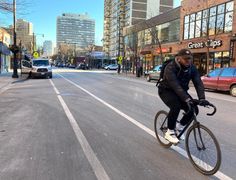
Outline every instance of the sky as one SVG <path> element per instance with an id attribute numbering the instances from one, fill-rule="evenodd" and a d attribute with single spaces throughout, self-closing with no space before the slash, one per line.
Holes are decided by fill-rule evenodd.
<path id="1" fill-rule="evenodd" d="M 43 41 L 48 40 L 52 40 L 55 45 L 56 41 L 56 18 L 64 13 L 73 13 L 82 14 L 86 12 L 89 14 L 90 18 L 95 19 L 95 45 L 102 45 L 103 32 L 104 0 L 16 0 L 17 4 L 25 1 L 30 3 L 25 6 L 20 5 L 16 8 L 18 9 L 17 18 L 21 18 L 33 23 L 34 31 L 37 36 L 37 43 L 42 44 Z M 9 14 L 3 13 L 5 14 L 0 14 L 0 26 L 7 25 L 11 23 L 12 19 Z M 174 0 L 175 7 L 180 5 L 180 0 Z"/>

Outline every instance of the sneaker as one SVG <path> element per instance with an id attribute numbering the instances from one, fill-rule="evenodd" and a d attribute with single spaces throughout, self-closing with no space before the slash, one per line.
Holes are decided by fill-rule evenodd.
<path id="1" fill-rule="evenodd" d="M 176 131 L 177 137 L 179 135 L 184 128 L 186 126 L 181 125 L 178 121 L 176 124 Z M 183 133 L 180 138 L 180 140 L 185 140 L 185 136 Z"/>
<path id="2" fill-rule="evenodd" d="M 165 139 L 174 144 L 177 144 L 179 141 L 179 139 L 177 138 L 174 130 L 169 130 L 169 128 L 165 134 Z"/>

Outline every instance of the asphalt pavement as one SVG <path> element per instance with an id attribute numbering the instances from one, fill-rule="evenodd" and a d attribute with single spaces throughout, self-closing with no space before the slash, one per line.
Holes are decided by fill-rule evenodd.
<path id="1" fill-rule="evenodd" d="M 216 136 L 220 144 L 222 152 L 222 164 L 219 173 L 214 176 L 205 176 L 196 171 L 188 159 L 181 154 L 179 150 L 185 150 L 184 143 L 179 144 L 177 150 L 161 148 L 153 134 L 153 123 L 156 112 L 162 109 L 168 110 L 158 97 L 155 83 L 148 83 L 144 79 L 132 78 L 101 71 L 92 72 L 86 71 L 74 71 L 56 70 L 52 80 L 46 79 L 31 79 L 16 83 L 0 94 L 0 141 L 1 145 L 0 152 L 0 179 L 7 180 L 24 179 L 45 180 L 50 179 L 54 180 L 97 179 L 134 180 L 153 179 L 223 179 L 227 178 L 236 179 L 235 164 L 236 141 L 232 141 L 236 131 L 236 123 L 233 118 L 236 114 L 234 110 L 236 106 L 236 99 L 226 94 L 207 92 L 208 99 L 219 108 L 216 116 L 208 117 L 204 114 L 210 110 L 201 108 L 199 118 L 200 122 L 210 128 Z M 192 87 L 189 91 L 194 94 Z"/>

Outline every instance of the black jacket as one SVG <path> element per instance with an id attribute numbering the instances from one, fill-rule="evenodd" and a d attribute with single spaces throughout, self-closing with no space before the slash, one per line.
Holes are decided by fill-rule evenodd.
<path id="1" fill-rule="evenodd" d="M 197 69 L 196 68 L 193 64 L 190 67 L 186 68 L 182 68 L 180 64 L 175 60 L 174 60 L 165 66 L 163 79 L 160 83 L 159 88 L 171 89 L 172 90 L 179 96 L 182 101 L 185 101 L 190 98 L 189 94 L 187 92 L 189 88 L 189 83 L 191 79 L 193 83 L 197 92 L 198 98 L 201 99 L 205 99 L 204 87 Z"/>

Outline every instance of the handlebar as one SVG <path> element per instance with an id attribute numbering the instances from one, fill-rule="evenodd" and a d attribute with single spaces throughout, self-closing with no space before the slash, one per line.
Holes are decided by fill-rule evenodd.
<path id="1" fill-rule="evenodd" d="M 192 100 L 192 101 L 195 106 L 199 106 L 197 105 L 207 107 L 212 107 L 213 108 L 213 112 L 211 113 L 207 113 L 208 116 L 212 116 L 216 113 L 217 109 L 214 105 L 210 103 L 206 105 L 201 105 L 199 100 L 195 99 Z"/>
<path id="2" fill-rule="evenodd" d="M 210 103 L 211 104 L 207 105 L 213 108 L 213 112 L 211 113 L 207 113 L 208 116 L 212 116 L 216 113 L 217 109 L 214 105 Z"/>

